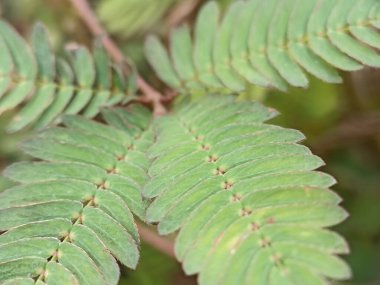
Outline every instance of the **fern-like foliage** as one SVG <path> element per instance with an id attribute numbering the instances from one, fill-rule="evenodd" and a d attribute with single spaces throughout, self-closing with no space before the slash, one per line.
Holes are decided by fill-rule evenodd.
<path id="1" fill-rule="evenodd" d="M 376 29 L 380 28 L 380 4 L 378 0 L 245 0 L 233 2 L 219 23 L 220 12 L 216 1 L 205 4 L 199 13 L 194 30 L 193 42 L 189 27 L 181 27 L 174 30 L 170 38 L 170 57 L 157 37 L 151 36 L 146 41 L 146 54 L 155 71 L 164 82 L 173 88 L 187 92 L 197 92 L 207 90 L 215 92 L 242 92 L 248 83 L 285 90 L 288 85 L 303 87 L 308 85 L 307 72 L 326 82 L 337 83 L 342 81 L 335 68 L 347 71 L 359 70 L 364 65 L 380 68 L 380 57 L 372 47 L 380 49 L 380 36 Z"/>
<path id="2" fill-rule="evenodd" d="M 177 108 L 173 114 L 159 119 L 157 123 L 157 141 L 149 152 L 154 161 L 148 172 L 152 178 L 144 188 L 143 193 L 146 197 L 156 198 L 147 211 L 147 221 L 159 223 L 158 227 L 160 234 L 168 234 L 180 230 L 176 243 L 176 256 L 183 262 L 185 271 L 189 274 L 199 273 L 199 285 L 299 284 L 318 285 L 327 284 L 327 279 L 347 279 L 350 275 L 350 269 L 335 255 L 349 252 L 346 243 L 339 235 L 323 228 L 338 224 L 348 216 L 338 205 L 341 199 L 328 188 L 336 182 L 333 178 L 314 169 L 323 165 L 321 159 L 311 154 L 308 148 L 296 143 L 305 138 L 297 131 L 263 123 L 277 113 L 257 103 L 234 102 L 233 98 L 212 96 Z"/>
<path id="3" fill-rule="evenodd" d="M 130 268 L 135 268 L 139 257 L 139 239 L 132 212 L 142 218 L 145 212 L 145 205 L 141 197 L 141 188 L 146 182 L 149 162 L 145 152 L 153 141 L 153 134 L 149 129 L 151 118 L 150 112 L 142 107 L 135 106 L 130 110 L 107 110 L 103 116 L 110 126 L 103 125 L 77 116 L 65 116 L 63 121 L 67 128 L 60 127 L 48 129 L 22 145 L 27 154 L 46 161 L 20 163 L 14 164 L 5 171 L 5 175 L 21 184 L 1 193 L 0 198 L 0 284 L 117 284 L 119 271 L 115 258 Z"/>
<path id="4" fill-rule="evenodd" d="M 137 34 L 142 33 L 156 24 L 161 19 L 164 14 L 177 0 L 163 0 L 159 1 L 153 0 L 109 0 L 105 1 L 101 1 L 97 7 L 97 13 L 102 21 L 106 26 L 108 30 L 121 36 L 127 38 Z"/>
<path id="5" fill-rule="evenodd" d="M 112 66 L 108 57 L 98 41 L 95 45 L 93 57 L 85 47 L 79 47 L 69 51 L 69 63 L 63 59 L 56 59 L 51 50 L 45 29 L 40 23 L 34 27 L 31 38 L 32 48 L 18 35 L 14 29 L 4 22 L 0 22 L 0 114 L 25 103 L 21 109 L 10 124 L 8 130 L 17 131 L 27 126 L 32 125 L 37 128 L 43 128 L 50 124 L 60 122 L 61 114 L 76 114 L 81 113 L 87 117 L 93 117 L 98 114 L 102 107 L 111 106 L 126 100 L 127 95 L 134 92 L 133 82 L 127 83 L 118 66 Z"/>

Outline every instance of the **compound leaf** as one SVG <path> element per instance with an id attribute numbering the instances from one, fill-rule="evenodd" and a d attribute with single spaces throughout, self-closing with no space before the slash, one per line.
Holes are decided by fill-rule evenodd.
<path id="1" fill-rule="evenodd" d="M 39 24 L 35 25 L 32 32 L 31 46 L 6 22 L 0 21 L 0 114 L 11 109 L 24 105 L 9 124 L 8 131 L 14 132 L 29 126 L 40 129 L 49 125 L 60 123 L 63 114 L 82 114 L 86 117 L 92 118 L 98 114 L 102 108 L 112 106 L 119 103 L 133 95 L 134 89 L 129 86 L 115 86 L 116 82 L 114 78 L 122 75 L 113 73 L 112 62 L 107 58 L 99 41 L 95 41 L 93 55 L 85 47 L 77 46 L 68 50 L 70 62 L 56 58 L 51 49 L 47 33 L 43 25 Z"/>
<path id="2" fill-rule="evenodd" d="M 116 260 L 130 268 L 135 268 L 139 258 L 139 237 L 132 212 L 143 220 L 145 213 L 146 202 L 142 200 L 141 191 L 142 185 L 146 183 L 148 168 L 150 163 L 146 153 L 154 138 L 150 127 L 152 118 L 151 113 L 143 107 L 130 106 L 126 109 L 107 109 L 107 118 L 122 118 L 123 125 L 106 125 L 73 115 L 64 117 L 65 127 L 49 128 L 22 144 L 23 149 L 31 155 L 44 161 L 16 163 L 5 170 L 5 175 L 20 184 L 4 191 L 0 195 L 0 283 L 5 282 L 10 284 L 29 283 L 30 279 L 19 279 L 30 277 L 35 278 L 37 284 L 61 284 L 65 282 L 69 284 L 117 284 L 120 273 Z"/>
<path id="3" fill-rule="evenodd" d="M 380 45 L 380 36 L 377 29 L 379 25 L 379 5 L 377 0 L 320 0 L 269 0 L 265 1 L 253 0 L 239 0 L 232 3 L 220 20 L 219 5 L 214 1 L 210 1 L 203 5 L 198 15 L 194 31 L 194 41 L 193 45 L 188 31 L 182 27 L 175 28 L 170 37 L 171 45 L 170 56 L 166 54 L 163 46 L 156 37 L 150 36 L 146 43 L 146 55 L 157 74 L 169 86 L 184 93 L 241 93 L 248 83 L 266 87 L 274 87 L 285 91 L 288 85 L 302 87 L 308 87 L 307 72 L 328 83 L 340 83 L 342 80 L 336 69 L 347 71 L 357 70 L 366 65 L 373 67 L 380 67 L 380 57 L 376 50 Z M 179 64 L 178 57 L 179 53 L 182 59 L 186 58 L 186 64 Z M 181 39 L 181 45 L 174 43 Z"/>
<path id="4" fill-rule="evenodd" d="M 297 143 L 304 138 L 299 132 L 270 125 L 265 122 L 277 113 L 257 103 L 235 102 L 232 97 L 207 96 L 192 103 L 177 106 L 173 113 L 156 121 L 157 143 L 151 147 L 149 153 L 154 162 L 148 171 L 151 179 L 144 187 L 143 193 L 146 197 L 154 198 L 147 211 L 147 220 L 157 224 L 160 234 L 168 234 L 179 231 L 175 247 L 177 257 L 182 261 L 185 272 L 189 274 L 199 274 L 199 284 L 304 284 L 305 280 L 310 280 L 310 284 L 326 284 L 327 279 L 345 279 L 350 277 L 350 268 L 336 255 L 348 252 L 347 244 L 339 235 L 326 229 L 343 221 L 348 215 L 339 205 L 341 198 L 329 189 L 335 182 L 334 178 L 315 170 L 323 165 L 323 161 L 314 155 L 305 147 Z"/>

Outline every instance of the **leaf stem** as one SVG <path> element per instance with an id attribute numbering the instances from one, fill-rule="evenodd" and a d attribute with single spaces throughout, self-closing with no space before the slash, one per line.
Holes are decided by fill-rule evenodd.
<path id="1" fill-rule="evenodd" d="M 121 51 L 108 35 L 106 31 L 102 26 L 86 0 L 68 0 L 70 1 L 80 17 L 94 36 L 101 38 L 103 44 L 107 51 L 113 59 L 117 62 L 123 62 L 125 61 L 123 53 Z M 150 103 L 153 105 L 154 113 L 157 116 L 162 115 L 166 113 L 166 108 L 161 102 L 163 96 L 143 79 L 140 75 L 137 75 L 137 85 L 144 95 L 141 102 Z"/>

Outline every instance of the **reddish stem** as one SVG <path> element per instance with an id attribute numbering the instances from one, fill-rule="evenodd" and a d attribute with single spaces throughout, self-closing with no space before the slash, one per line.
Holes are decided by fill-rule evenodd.
<path id="1" fill-rule="evenodd" d="M 124 58 L 123 54 L 117 46 L 112 40 L 107 33 L 100 23 L 86 0 L 70 0 L 72 4 L 75 8 L 80 17 L 94 36 L 100 37 L 104 46 L 112 58 L 117 62 L 123 62 Z M 137 84 L 140 90 L 141 90 L 145 97 L 143 100 L 145 102 L 152 103 L 154 110 L 154 114 L 158 116 L 167 112 L 164 106 L 161 102 L 162 98 L 162 95 L 145 81 L 139 74 L 137 77 Z"/>

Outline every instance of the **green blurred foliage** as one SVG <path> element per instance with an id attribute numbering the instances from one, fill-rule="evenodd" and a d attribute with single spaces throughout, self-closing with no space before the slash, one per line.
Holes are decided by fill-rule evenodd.
<path id="1" fill-rule="evenodd" d="M 78 17 L 67 0 L 0 0 L 0 15 L 8 21 L 22 34 L 28 36 L 34 23 L 41 22 L 48 28 L 49 32 L 50 41 L 54 49 L 62 52 L 66 44 L 73 42 L 85 44 L 91 43 L 92 39 L 88 29 L 78 19 Z"/>
<path id="2" fill-rule="evenodd" d="M 342 285 L 380 285 L 380 135 L 380 126 L 378 133 L 370 137 L 359 137 L 353 142 L 338 138 L 333 147 L 321 151 L 318 145 L 320 139 L 334 132 L 349 115 L 356 113 L 367 114 L 370 110 L 380 112 L 379 99 L 380 85 L 364 83 L 362 79 L 352 80 L 346 75 L 344 85 L 330 85 L 311 78 L 310 89 L 292 89 L 286 94 L 254 87 L 247 94 L 241 95 L 240 99 L 256 99 L 280 111 L 281 115 L 271 122 L 276 124 L 297 129 L 305 133 L 308 138 L 305 143 L 312 147 L 328 163 L 324 170 L 333 175 L 339 182 L 334 188 L 343 198 L 343 206 L 350 214 L 350 218 L 337 229 L 346 237 L 353 253 L 347 258 L 353 269 L 354 275 L 353 281 L 338 283 Z M 88 31 L 72 10 L 67 1 L 59 0 L 0 0 L 0 14 L 12 23 L 22 33 L 27 34 L 33 22 L 40 21 L 47 26 L 57 49 L 62 49 L 65 43 L 71 42 L 90 43 L 91 37 Z M 177 279 L 181 272 L 176 262 L 149 247 L 143 245 L 141 263 L 136 271 L 123 271 L 123 277 L 120 284 L 146 285 L 185 284 Z M 27 132 L 10 135 L 5 133 L 4 128 L 9 116 L 1 116 L 0 121 L 0 172 L 7 165 L 22 158 L 16 144 L 29 133 Z M 142 36 L 123 42 L 122 37 L 116 38 L 127 55 L 132 58 L 145 78 L 154 77 L 143 56 Z M 11 185 L 10 181 L 0 177 L 0 191 Z M 372 93 L 377 95 L 366 96 L 362 86 L 370 85 Z M 234 0 L 218 0 L 225 6 Z M 90 1 L 95 6 L 108 0 Z M 156 27 L 145 29 L 145 32 L 154 32 Z M 353 91 L 353 84 L 360 87 Z M 358 84 L 357 80 L 361 80 L 363 84 Z M 158 20 L 163 23 L 165 19 Z"/>
<path id="3" fill-rule="evenodd" d="M 178 263 L 169 257 L 163 255 L 158 251 L 149 246 L 142 244 L 141 251 L 141 255 L 140 262 L 136 270 L 137 271 L 127 270 L 129 271 L 124 271 L 124 275 L 119 284 L 122 285 L 163 285 L 174 284 L 173 282 L 176 275 L 179 274 L 180 270 Z"/>
<path id="4" fill-rule="evenodd" d="M 336 123 L 344 110 L 344 102 L 342 106 L 341 86 L 329 84 L 325 83 L 313 78 L 309 78 L 310 82 L 309 89 L 305 90 L 300 88 L 290 88 L 287 94 L 274 91 L 268 92 L 267 96 L 264 100 L 265 104 L 279 110 L 282 115 L 273 120 L 273 123 L 295 128 L 304 132 L 308 139 L 312 139 L 318 136 L 332 125 Z"/>
<path id="5" fill-rule="evenodd" d="M 154 30 L 158 31 L 163 28 L 164 24 L 165 24 L 161 17 L 173 6 L 180 0 L 163 0 L 159 1 L 153 0 L 109 0 L 107 1 L 99 1 L 96 7 L 97 14 L 110 32 L 118 34 L 121 38 L 129 38 L 135 35 L 140 35 L 148 30 L 153 28 Z"/>

